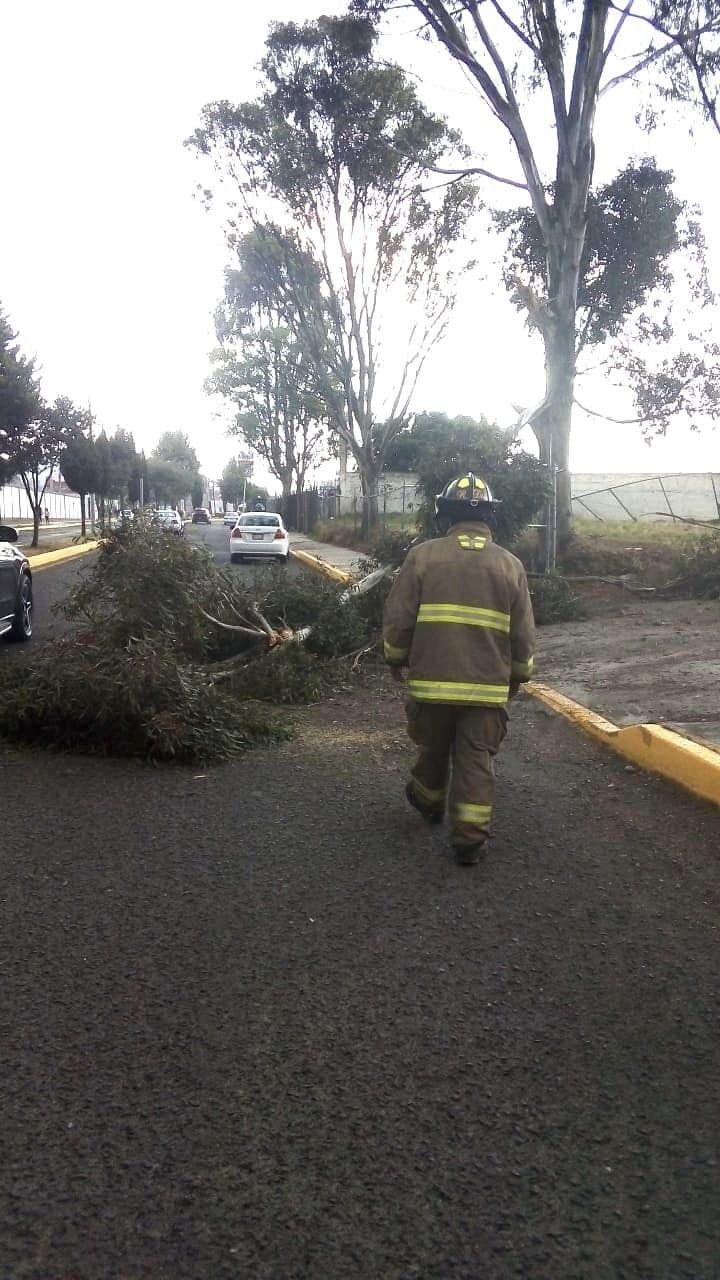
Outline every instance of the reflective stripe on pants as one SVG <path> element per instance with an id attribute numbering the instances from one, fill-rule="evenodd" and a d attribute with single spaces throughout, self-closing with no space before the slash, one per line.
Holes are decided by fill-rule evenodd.
<path id="1" fill-rule="evenodd" d="M 448 799 L 448 810 L 451 841 L 458 846 L 474 845 L 484 840 L 489 831 L 495 787 L 493 759 L 506 734 L 508 718 L 505 708 L 428 704 L 410 698 L 406 706 L 409 737 L 422 748 L 411 774 L 411 782 L 418 796 L 428 808 L 442 812 L 451 764 L 452 770 Z"/>

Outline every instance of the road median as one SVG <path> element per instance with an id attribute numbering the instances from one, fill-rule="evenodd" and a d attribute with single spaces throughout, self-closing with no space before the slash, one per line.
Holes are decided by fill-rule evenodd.
<path id="1" fill-rule="evenodd" d="M 96 539 L 92 541 L 76 544 L 46 552 L 41 552 L 35 555 L 28 556 L 31 569 L 34 572 L 39 569 L 50 567 L 81 556 L 97 549 L 100 544 Z"/>

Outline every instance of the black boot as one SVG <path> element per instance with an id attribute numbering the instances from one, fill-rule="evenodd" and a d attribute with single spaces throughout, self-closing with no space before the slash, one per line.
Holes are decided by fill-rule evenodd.
<path id="1" fill-rule="evenodd" d="M 470 866 L 477 865 L 482 859 L 486 851 L 486 841 L 482 841 L 474 845 L 453 845 L 456 864 L 463 866 Z"/>
<path id="2" fill-rule="evenodd" d="M 443 813 L 439 811 L 426 808 L 419 800 L 415 794 L 411 781 L 406 786 L 405 791 L 406 797 L 410 805 L 418 811 L 426 822 L 430 824 L 438 824 L 442 822 L 443 818 Z"/>

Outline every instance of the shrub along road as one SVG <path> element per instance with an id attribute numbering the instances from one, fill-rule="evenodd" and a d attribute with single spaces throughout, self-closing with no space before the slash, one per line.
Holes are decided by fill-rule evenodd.
<path id="1" fill-rule="evenodd" d="M 511 1280 L 713 1280 L 720 1272 L 720 1220 L 717 1215 L 720 860 L 717 813 L 625 767 L 528 699 L 515 706 L 510 740 L 500 759 L 496 838 L 489 863 L 471 870 L 454 867 L 439 832 L 404 807 L 402 782 L 409 759 L 399 693 L 380 683 L 302 713 L 295 741 L 210 771 L 31 753 L 0 755 L 3 812 L 0 970 L 7 1023 L 0 1045 L 5 1108 L 0 1140 L 0 1274 L 10 1280 L 320 1280 Z"/>

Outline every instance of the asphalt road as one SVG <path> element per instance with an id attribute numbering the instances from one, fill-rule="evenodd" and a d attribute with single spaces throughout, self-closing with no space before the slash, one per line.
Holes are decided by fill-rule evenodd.
<path id="1" fill-rule="evenodd" d="M 305 712 L 295 741 L 216 769 L 151 768 L 125 762 L 34 753 L 1 755 L 0 1048 L 0 1275 L 3 1280 L 635 1280 L 716 1280 L 720 1274 L 719 833 L 718 813 L 634 772 L 527 699 L 515 704 L 509 740 L 501 755 L 495 836 L 490 861 L 469 871 L 452 865 L 441 828 L 428 828 L 403 803 L 402 784 L 409 761 L 399 693 L 383 682 Z"/>

